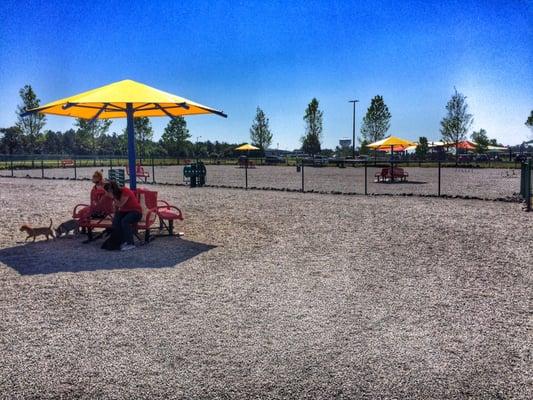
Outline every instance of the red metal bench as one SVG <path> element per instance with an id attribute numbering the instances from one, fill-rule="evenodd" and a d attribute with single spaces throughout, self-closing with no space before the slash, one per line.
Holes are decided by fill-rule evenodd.
<path id="1" fill-rule="evenodd" d="M 151 176 L 150 175 L 149 172 L 144 170 L 143 166 L 139 164 L 137 164 L 136 167 L 136 177 L 139 178 L 144 178 L 144 181 L 147 182 L 147 178 Z M 130 166 L 126 165 L 126 171 L 129 176 L 129 167 Z"/>
<path id="2" fill-rule="evenodd" d="M 151 238 L 151 230 L 155 228 L 155 223 L 159 218 L 159 231 L 168 230 L 168 236 L 174 235 L 173 229 L 175 220 L 183 220 L 183 215 L 180 209 L 171 205 L 167 201 L 157 199 L 158 193 L 159 192 L 138 188 L 135 193 L 142 208 L 142 218 L 134 227 L 135 234 L 140 241 L 139 231 L 144 231 L 144 242 L 149 242 Z M 99 211 L 103 214 L 97 218 L 91 217 L 90 206 L 85 204 L 80 204 L 76 205 L 73 211 L 73 218 L 77 220 L 81 228 L 87 233 L 88 238 L 87 242 L 97 239 L 102 236 L 105 230 L 111 228 L 114 215 L 113 200 L 100 193 L 98 200 L 101 199 Z M 94 229 L 104 229 L 96 237 L 94 234 Z"/>
<path id="3" fill-rule="evenodd" d="M 400 181 L 406 181 L 406 180 L 409 175 L 403 168 L 399 167 L 394 167 L 392 171 L 392 178 L 395 179 L 400 179 Z M 389 177 L 390 175 L 390 170 L 389 172 Z"/>
<path id="4" fill-rule="evenodd" d="M 405 181 L 409 175 L 403 168 L 399 167 L 393 167 L 391 175 L 391 167 L 382 168 L 382 170 L 374 175 L 378 182 L 382 182 L 391 181 L 397 179 L 401 181 Z"/>
<path id="5" fill-rule="evenodd" d="M 102 191 L 96 194 L 96 199 L 91 199 L 91 203 L 99 202 L 99 206 L 98 210 L 94 210 L 90 205 L 84 204 L 78 204 L 74 207 L 73 214 L 73 219 L 77 220 L 82 231 L 88 234 L 88 241 L 94 240 L 93 231 L 99 228 L 104 229 L 111 228 L 113 219 L 114 208 L 113 207 L 113 200 L 105 196 L 105 192 Z M 101 214 L 96 217 L 96 213 Z"/>
<path id="6" fill-rule="evenodd" d="M 383 168 L 380 172 L 376 172 L 376 174 L 374 175 L 377 180 L 377 182 L 381 182 L 386 180 L 389 175 L 389 168 Z"/>
<path id="7" fill-rule="evenodd" d="M 174 227 L 174 221 L 179 220 L 183 220 L 183 215 L 180 209 L 175 206 L 169 204 L 167 201 L 158 199 L 158 192 L 144 189 L 138 188 L 136 192 L 142 207 L 145 203 L 147 209 L 153 210 L 153 211 L 159 220 L 159 231 L 167 230 L 169 236 L 174 235 L 173 229 Z"/>

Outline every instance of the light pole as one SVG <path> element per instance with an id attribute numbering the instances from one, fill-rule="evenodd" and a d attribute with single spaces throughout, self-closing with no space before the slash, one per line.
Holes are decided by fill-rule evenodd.
<path id="1" fill-rule="evenodd" d="M 350 100 L 349 102 L 353 103 L 353 130 L 352 149 L 352 158 L 355 159 L 355 107 L 357 102 L 359 102 L 359 100 Z"/>
<path id="2" fill-rule="evenodd" d="M 197 136 L 196 141 L 196 154 L 197 164 L 199 160 L 199 139 L 203 137 L 201 136 Z"/>

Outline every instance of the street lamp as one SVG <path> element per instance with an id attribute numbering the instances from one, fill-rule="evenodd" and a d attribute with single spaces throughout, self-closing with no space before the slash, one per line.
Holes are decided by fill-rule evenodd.
<path id="1" fill-rule="evenodd" d="M 355 159 L 355 107 L 357 102 L 359 102 L 359 100 L 350 100 L 349 102 L 353 103 L 353 131 L 352 150 L 352 158 Z"/>

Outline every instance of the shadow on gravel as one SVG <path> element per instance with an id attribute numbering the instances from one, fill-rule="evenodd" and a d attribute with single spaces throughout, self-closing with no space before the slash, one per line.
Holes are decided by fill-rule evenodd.
<path id="1" fill-rule="evenodd" d="M 139 246 L 135 249 L 126 252 L 101 250 L 102 241 L 98 241 L 88 244 L 83 244 L 81 239 L 73 239 L 67 238 L 23 244 L 8 248 L 0 249 L 0 261 L 16 271 L 22 275 L 48 274 L 64 272 L 74 272 L 121 269 L 152 268 L 169 268 L 195 257 L 200 254 L 215 248 L 216 246 L 191 241 L 175 237 L 160 237 L 146 245 Z"/>
<path id="2" fill-rule="evenodd" d="M 384 186 L 391 185 L 402 184 L 400 185 L 413 184 L 427 184 L 427 182 L 425 181 L 416 181 L 410 180 L 408 181 L 403 181 L 385 182 L 375 182 L 375 181 L 372 183 L 379 184 L 383 184 Z"/>

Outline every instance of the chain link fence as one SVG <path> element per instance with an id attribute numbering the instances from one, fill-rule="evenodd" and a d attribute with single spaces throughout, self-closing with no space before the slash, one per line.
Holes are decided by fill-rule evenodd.
<path id="1" fill-rule="evenodd" d="M 292 160 L 276 165 L 266 165 L 265 160 L 257 158 L 243 163 L 236 159 L 202 159 L 206 166 L 206 186 L 295 191 L 317 193 L 380 195 L 403 195 L 434 196 L 518 200 L 521 189 L 521 164 L 516 162 L 462 163 L 426 161 L 364 161 L 325 166 L 307 165 L 300 160 Z M 127 158 L 116 156 L 84 157 L 74 156 L 67 158 L 63 156 L 0 156 L 0 176 L 54 179 L 89 179 L 95 170 L 103 170 L 105 176 L 110 168 L 124 168 L 127 175 Z M 174 158 L 150 158 L 139 160 L 147 176 L 137 179 L 139 183 L 177 184 L 185 185 L 183 167 L 197 160 Z"/>

